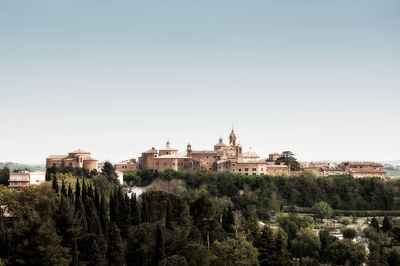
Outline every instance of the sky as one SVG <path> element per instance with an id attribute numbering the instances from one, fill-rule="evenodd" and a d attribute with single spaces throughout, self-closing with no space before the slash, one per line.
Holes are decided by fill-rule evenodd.
<path id="1" fill-rule="evenodd" d="M 64 154 L 79 148 L 91 151 L 94 158 L 115 162 L 137 157 L 145 150 L 164 147 L 167 140 L 182 153 L 190 142 L 193 149 L 211 149 L 221 135 L 226 143 L 233 124 L 243 150 L 253 150 L 264 158 L 270 153 L 291 150 L 301 161 L 338 160 L 381 161 L 400 159 L 400 0 L 278 0 L 101 0 L 69 1 L 53 0 L 0 0 L 0 162 L 43 163 L 49 154 Z"/>

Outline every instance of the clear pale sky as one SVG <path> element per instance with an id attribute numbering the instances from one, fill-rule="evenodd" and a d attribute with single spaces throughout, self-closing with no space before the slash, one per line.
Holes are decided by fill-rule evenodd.
<path id="1" fill-rule="evenodd" d="M 269 153 L 291 149 L 300 160 L 374 160 L 378 161 L 400 159 L 400 0 L 338 0 L 332 1 L 310 0 L 164 0 L 32 1 L 0 0 L 0 162 L 43 163 L 49 154 L 63 154 L 78 148 L 89 150 L 95 158 L 114 162 L 138 156 L 145 149 L 164 146 L 167 139 L 182 152 L 189 141 L 195 149 L 210 149 L 222 134 L 225 141 L 233 124 L 244 150 L 252 149 L 264 157 Z"/>

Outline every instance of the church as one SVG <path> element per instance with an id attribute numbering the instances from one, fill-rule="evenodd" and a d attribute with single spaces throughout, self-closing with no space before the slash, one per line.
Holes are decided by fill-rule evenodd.
<path id="1" fill-rule="evenodd" d="M 187 145 L 186 153 L 180 155 L 177 149 L 173 148 L 168 140 L 164 148 L 157 150 L 154 147 L 147 151 L 143 152 L 139 160 L 139 169 L 163 171 L 170 169 L 178 171 L 191 170 L 204 170 L 221 172 L 225 171 L 233 173 L 238 173 L 246 175 L 276 175 L 287 174 L 291 171 L 287 165 L 276 165 L 275 162 L 280 156 L 280 154 L 270 154 L 268 159 L 261 159 L 257 153 L 253 152 L 243 152 L 242 147 L 237 141 L 237 137 L 233 127 L 229 136 L 229 144 L 225 144 L 221 137 L 213 150 L 192 150 L 191 144 Z"/>

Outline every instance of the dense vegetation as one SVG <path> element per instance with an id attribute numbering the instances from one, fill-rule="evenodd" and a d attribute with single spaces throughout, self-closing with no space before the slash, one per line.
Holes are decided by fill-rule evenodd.
<path id="1" fill-rule="evenodd" d="M 124 174 L 125 181 L 132 185 L 143 186 L 149 185 L 152 181 L 158 178 L 166 180 L 183 180 L 187 189 L 191 191 L 202 190 L 212 197 L 227 197 L 231 199 L 236 208 L 245 212 L 249 206 L 253 206 L 257 211 L 259 218 L 267 218 L 271 211 L 282 211 L 284 206 L 301 207 L 312 207 L 315 203 L 323 201 L 328 203 L 335 210 L 400 210 L 400 180 L 386 182 L 377 178 L 370 178 L 356 179 L 349 175 L 318 177 L 306 172 L 290 176 L 249 176 L 237 174 L 196 171 L 181 172 L 167 171 L 161 173 L 149 171 L 138 171 L 140 172 Z"/>
<path id="2" fill-rule="evenodd" d="M 400 243 L 400 221 L 387 217 L 382 221 L 374 219 L 364 233 L 370 240 L 371 254 L 367 255 L 364 245 L 350 241 L 355 233 L 349 229 L 342 233 L 347 237 L 341 241 L 331 236 L 327 230 L 323 230 L 317 235 L 311 229 L 315 226 L 315 222 L 331 216 L 333 212 L 331 208 L 352 209 L 373 209 L 392 210 L 398 208 L 397 196 L 400 182 L 385 182 L 375 179 L 358 180 L 348 176 L 339 176 L 327 178 L 318 178 L 308 174 L 290 177 L 246 176 L 201 171 L 195 172 L 181 172 L 167 171 L 160 173 L 148 171 L 126 174 L 126 181 L 139 185 L 154 184 L 158 181 L 165 185 L 165 192 L 151 186 L 139 197 L 128 197 L 125 187 L 118 185 L 112 166 L 106 163 L 102 173 L 77 176 L 76 169 L 52 169 L 49 182 L 41 185 L 28 187 L 19 192 L 0 186 L 0 205 L 8 207 L 7 211 L 15 216 L 13 222 L 0 215 L 0 256 L 5 264 L 16 265 L 297 265 L 317 265 L 321 263 L 359 265 L 365 262 L 371 265 L 398 265 L 400 259 L 394 247 Z M 310 207 L 315 214 L 315 220 L 310 216 L 276 214 L 278 227 L 260 226 L 259 220 L 267 222 L 271 215 L 279 212 L 283 206 Z M 345 202 L 350 197 L 352 202 Z"/>

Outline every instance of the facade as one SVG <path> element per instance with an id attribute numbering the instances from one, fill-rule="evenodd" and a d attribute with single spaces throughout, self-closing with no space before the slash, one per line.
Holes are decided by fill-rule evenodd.
<path id="1" fill-rule="evenodd" d="M 243 152 L 242 147 L 237 141 L 236 132 L 232 129 L 229 138 L 229 144 L 225 144 L 221 137 L 213 150 L 193 150 L 191 144 L 187 144 L 186 154 L 179 154 L 177 149 L 172 148 L 169 140 L 166 144 L 166 147 L 158 151 L 154 148 L 148 151 L 142 153 L 142 155 L 139 159 L 139 169 L 147 169 L 151 170 L 164 171 L 168 169 L 172 169 L 177 171 L 190 170 L 227 171 L 233 173 L 239 173 L 247 175 L 261 175 L 266 174 L 277 175 L 289 173 L 290 171 L 289 167 L 284 165 L 275 165 L 276 159 L 280 157 L 280 154 L 271 154 L 268 159 L 260 159 L 260 156 L 254 152 Z"/>
<path id="2" fill-rule="evenodd" d="M 30 184 L 30 173 L 27 171 L 21 171 L 19 172 L 10 172 L 9 181 L 9 186 L 10 188 L 19 189 L 23 187 L 31 185 Z"/>
<path id="3" fill-rule="evenodd" d="M 130 160 L 126 160 L 119 163 L 115 164 L 115 170 L 123 173 L 126 172 L 133 172 L 138 170 L 139 166 L 136 160 L 137 159 L 128 159 Z"/>
<path id="4" fill-rule="evenodd" d="M 386 178 L 386 174 L 383 170 L 383 165 L 373 162 L 351 162 L 343 162 L 339 164 L 335 164 L 327 162 L 305 162 L 301 164 L 301 169 L 306 170 L 313 171 L 321 176 L 340 175 L 347 174 L 351 175 L 355 178 L 378 177 L 382 179 Z"/>
<path id="5" fill-rule="evenodd" d="M 343 169 L 345 174 L 349 174 L 356 178 L 373 177 L 377 177 L 382 179 L 386 178 L 386 172 L 383 171 L 383 166 L 380 164 L 373 162 L 344 162 L 338 165 L 338 166 Z"/>
<path id="6" fill-rule="evenodd" d="M 79 149 L 68 153 L 68 155 L 52 155 L 46 158 L 46 168 L 49 168 L 53 166 L 58 167 L 72 167 L 77 168 L 75 167 L 84 168 L 91 170 L 98 169 L 98 160 L 95 159 L 90 156 L 91 154 L 90 152 L 84 151 Z"/>

